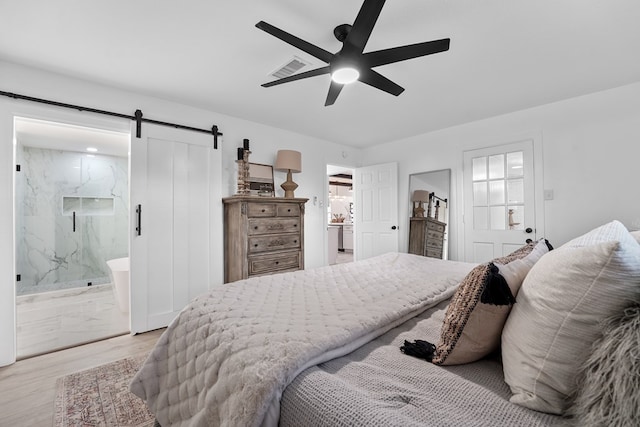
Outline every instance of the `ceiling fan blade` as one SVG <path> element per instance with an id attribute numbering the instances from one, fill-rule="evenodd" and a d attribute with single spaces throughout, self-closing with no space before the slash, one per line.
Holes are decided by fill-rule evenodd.
<path id="1" fill-rule="evenodd" d="M 363 54 L 363 61 L 367 67 L 374 67 L 397 62 L 446 51 L 450 48 L 450 38 L 420 43 L 370 52 Z"/>
<path id="2" fill-rule="evenodd" d="M 348 54 L 362 53 L 385 3 L 385 0 L 365 0 L 360 10 L 344 43 L 342 52 Z"/>
<path id="3" fill-rule="evenodd" d="M 270 87 L 281 84 L 303 79 L 330 73 L 330 66 L 325 66 L 327 67 L 322 67 L 317 69 L 311 70 L 279 79 L 271 82 L 265 83 L 260 86 L 265 87 Z"/>
<path id="4" fill-rule="evenodd" d="M 274 26 L 263 21 L 256 23 L 256 27 L 291 45 L 329 64 L 334 55 L 332 53 L 301 39 Z"/>
<path id="5" fill-rule="evenodd" d="M 334 104 L 344 85 L 342 84 L 337 83 L 332 80 L 331 83 L 328 94 L 326 99 L 325 106 L 333 105 Z"/>
<path id="6" fill-rule="evenodd" d="M 403 88 L 387 78 L 376 72 L 370 69 L 368 69 L 361 72 L 358 80 L 361 82 L 396 96 L 400 95 L 404 90 Z"/>

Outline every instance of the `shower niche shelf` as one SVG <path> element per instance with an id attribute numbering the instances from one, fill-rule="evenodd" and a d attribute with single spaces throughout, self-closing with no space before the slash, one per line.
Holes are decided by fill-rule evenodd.
<path id="1" fill-rule="evenodd" d="M 101 216 L 114 215 L 114 198 L 112 197 L 107 198 L 101 197 L 89 197 L 67 196 L 63 196 L 62 213 L 65 216 L 72 216 L 74 211 L 78 216 Z"/>

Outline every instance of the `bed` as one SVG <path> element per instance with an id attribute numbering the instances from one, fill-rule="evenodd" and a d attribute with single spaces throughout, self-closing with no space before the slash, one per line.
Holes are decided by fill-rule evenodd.
<path id="1" fill-rule="evenodd" d="M 511 383 L 505 383 L 507 365 L 498 352 L 492 352 L 469 364 L 446 350 L 453 367 L 437 359 L 453 307 L 458 307 L 470 278 L 505 277 L 502 284 L 511 288 L 508 266 L 525 263 L 545 242 L 534 242 L 527 251 L 515 257 L 481 265 L 392 253 L 353 263 L 253 278 L 215 287 L 208 293 L 192 301 L 168 327 L 131 383 L 130 390 L 145 400 L 161 426 L 251 426 L 432 425 L 553 426 L 563 423 L 560 411 L 542 410 L 528 403 L 515 404 L 513 400 L 518 391 Z M 399 350 L 411 340 L 423 340 L 439 344 L 425 361 Z M 498 345 L 508 315 L 507 330 L 513 314 L 503 310 L 496 342 L 486 349 L 485 354 Z M 546 250 L 527 265 L 527 271 L 547 258 Z M 638 251 L 638 269 L 630 273 L 640 277 L 640 246 L 632 239 Z M 471 316 L 463 322 L 466 332 L 477 319 Z M 483 306 L 486 292 L 480 293 L 473 304 Z M 479 329 L 491 329 L 485 321 L 482 316 Z M 457 350 L 461 346 L 461 333 L 457 333 Z M 640 290 L 640 282 L 631 286 Z"/>
<path id="2" fill-rule="evenodd" d="M 438 366 L 400 353 L 399 348 L 405 340 L 423 337 L 437 341 L 448 300 L 441 303 L 377 338 L 349 354 L 309 368 L 296 377 L 283 393 L 281 408 L 280 426 L 437 426 L 546 426 L 561 425 L 561 417 L 534 411 L 509 403 L 510 391 L 504 380 L 501 364 L 497 358 L 490 358 L 473 363 L 453 366 Z"/>

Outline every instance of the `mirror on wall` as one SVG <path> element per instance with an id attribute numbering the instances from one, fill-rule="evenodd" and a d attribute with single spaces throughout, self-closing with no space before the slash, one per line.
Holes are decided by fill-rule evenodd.
<path id="1" fill-rule="evenodd" d="M 448 259 L 449 211 L 451 169 L 445 169 L 411 174 L 409 178 L 409 198 L 411 205 L 409 211 L 410 216 L 409 239 L 409 245 L 408 252 L 411 253 L 435 258 Z"/>

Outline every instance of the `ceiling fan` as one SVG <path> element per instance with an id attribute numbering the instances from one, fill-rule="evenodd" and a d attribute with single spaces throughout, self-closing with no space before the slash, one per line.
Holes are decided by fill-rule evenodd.
<path id="1" fill-rule="evenodd" d="M 299 38 L 263 21 L 257 22 L 256 27 L 328 64 L 323 67 L 293 75 L 263 84 L 262 87 L 268 87 L 325 74 L 331 74 L 332 79 L 326 100 L 325 106 L 334 104 L 344 85 L 354 82 L 359 81 L 396 96 L 403 92 L 404 88 L 373 70 L 372 68 L 431 54 L 447 51 L 451 42 L 449 38 L 385 49 L 371 52 L 363 53 L 366 44 L 370 36 L 386 0 L 365 0 L 352 26 L 347 24 L 338 25 L 334 30 L 334 35 L 343 45 L 341 50 L 334 54 Z"/>

